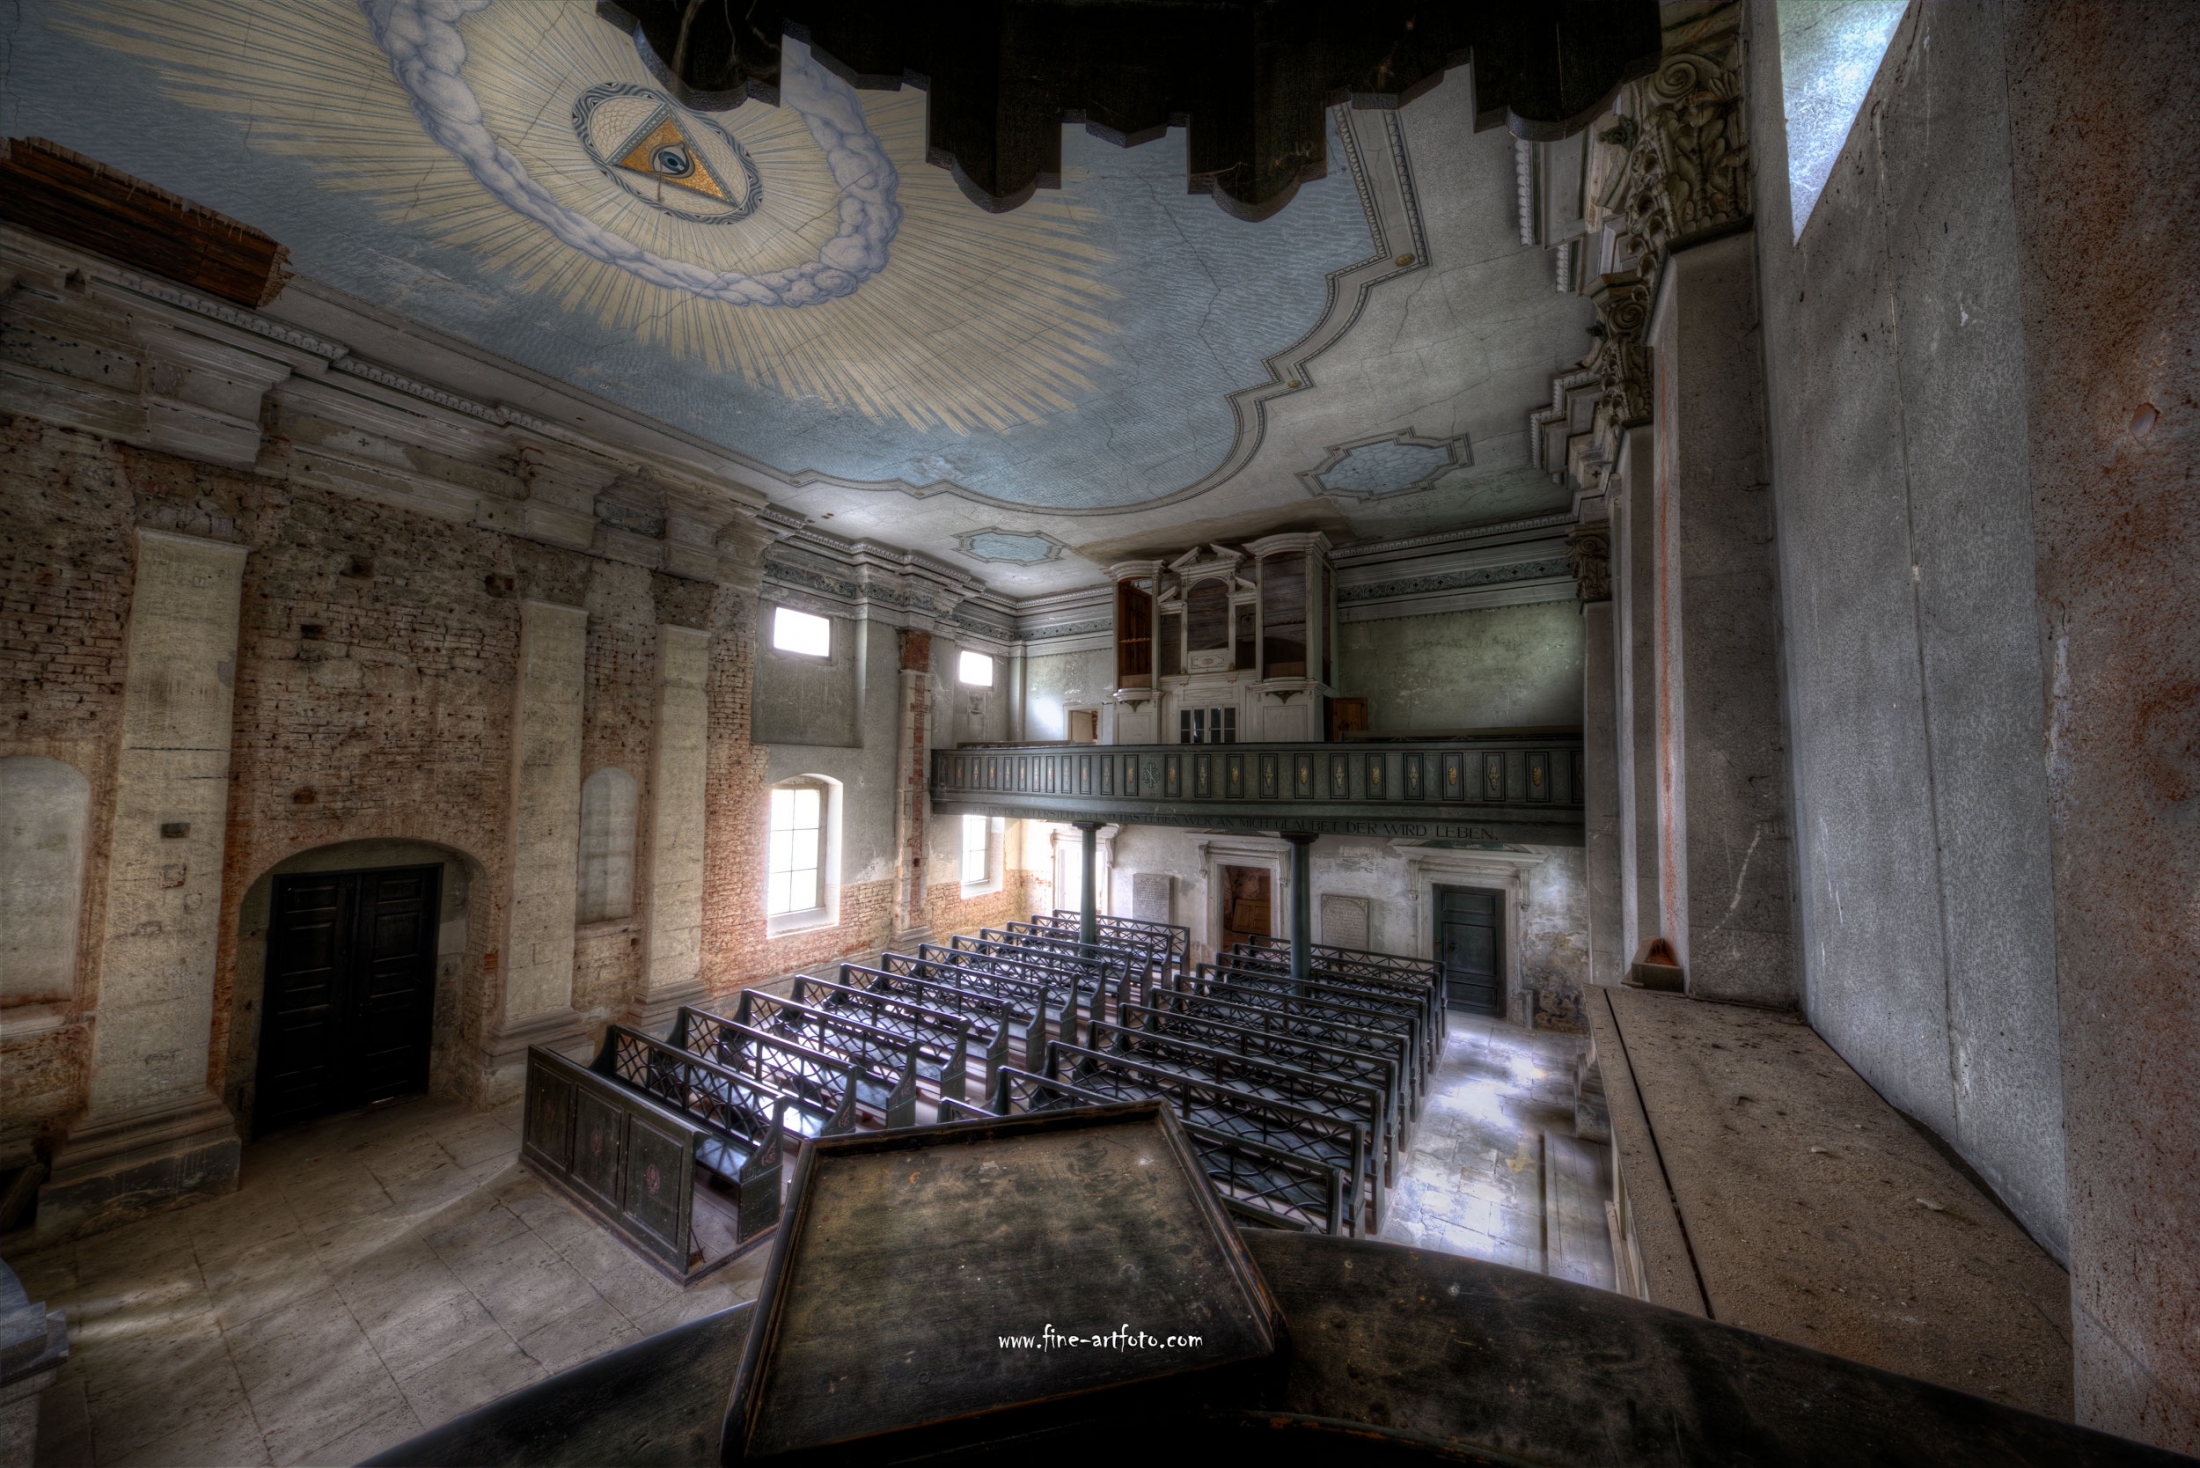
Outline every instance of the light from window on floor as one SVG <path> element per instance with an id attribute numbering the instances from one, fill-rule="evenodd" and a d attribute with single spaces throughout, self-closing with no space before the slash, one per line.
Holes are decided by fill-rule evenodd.
<path id="1" fill-rule="evenodd" d="M 959 653 L 958 668 L 958 679 L 964 685 L 990 688 L 994 681 L 994 659 L 989 655 L 965 650 Z"/>
<path id="2" fill-rule="evenodd" d="M 776 650 L 827 658 L 831 652 L 831 623 L 829 619 L 784 607 L 774 609 L 772 644 Z"/>
<path id="3" fill-rule="evenodd" d="M 819 908 L 819 876 L 821 849 L 821 792 L 813 788 L 785 788 L 772 790 L 766 914 L 775 916 Z"/>

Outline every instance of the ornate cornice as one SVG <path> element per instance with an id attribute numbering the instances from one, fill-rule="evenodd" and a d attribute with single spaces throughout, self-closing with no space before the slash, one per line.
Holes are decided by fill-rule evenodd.
<path id="1" fill-rule="evenodd" d="M 1572 574 L 1568 560 L 1542 558 L 1534 560 L 1501 565 L 1477 567 L 1392 581 L 1337 587 L 1336 602 L 1342 605 L 1527 580 L 1543 579 Z"/>

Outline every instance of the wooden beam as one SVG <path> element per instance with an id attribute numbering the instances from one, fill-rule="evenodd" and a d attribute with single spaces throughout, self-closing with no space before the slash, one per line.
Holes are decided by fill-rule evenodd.
<path id="1" fill-rule="evenodd" d="M 42 138 L 0 139 L 0 219 L 107 256 L 119 262 L 241 306 L 257 308 L 275 299 L 289 279 L 288 249 L 260 231 Z"/>

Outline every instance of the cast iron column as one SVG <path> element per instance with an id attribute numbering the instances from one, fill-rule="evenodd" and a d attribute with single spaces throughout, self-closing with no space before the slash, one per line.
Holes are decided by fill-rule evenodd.
<path id="1" fill-rule="evenodd" d="M 1089 945 L 1097 944 L 1096 873 L 1096 834 L 1102 823 L 1088 822 L 1075 822 L 1074 826 L 1081 834 L 1082 866 L 1081 893 L 1080 942 Z"/>
<path id="2" fill-rule="evenodd" d="M 1311 846 L 1318 838 L 1316 833 L 1286 832 L 1281 835 L 1292 847 L 1291 938 L 1291 972 L 1294 982 L 1304 982 L 1310 977 L 1312 936 L 1311 901 Z"/>

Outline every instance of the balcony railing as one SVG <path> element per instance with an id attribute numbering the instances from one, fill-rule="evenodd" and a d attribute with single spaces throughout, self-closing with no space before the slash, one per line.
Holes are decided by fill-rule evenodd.
<path id="1" fill-rule="evenodd" d="M 1366 836 L 1579 845 L 1582 839 L 1582 742 L 1579 736 L 1540 736 L 1401 743 L 1156 745 L 992 745 L 934 751 L 931 788 L 934 811 L 1061 821 L 1089 821 L 1255 830 L 1300 830 Z"/>

